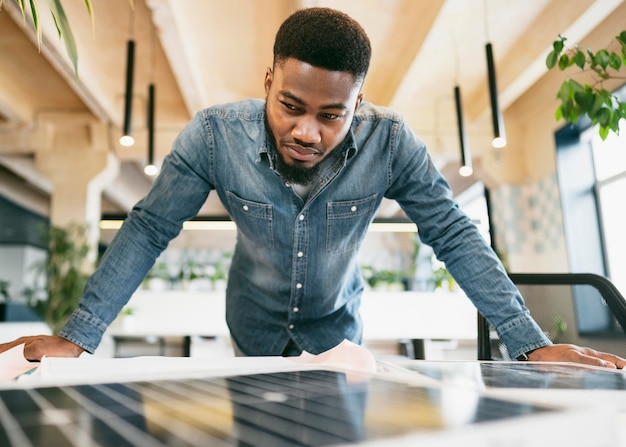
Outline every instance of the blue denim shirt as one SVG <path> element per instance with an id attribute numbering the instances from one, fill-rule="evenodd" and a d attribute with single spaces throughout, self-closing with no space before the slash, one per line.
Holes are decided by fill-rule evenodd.
<path id="1" fill-rule="evenodd" d="M 472 223 L 452 199 L 450 187 L 432 163 L 425 146 L 399 117 L 388 109 L 365 103 L 358 109 L 346 139 L 322 163 L 321 173 L 304 201 L 275 169 L 276 150 L 266 131 L 263 100 L 250 100 L 204 109 L 194 117 L 176 139 L 149 194 L 135 205 L 105 254 L 97 271 L 91 276 L 79 307 L 59 334 L 93 353 L 105 330 L 131 296 L 169 241 L 180 233 L 183 222 L 194 217 L 214 189 L 237 226 L 237 240 L 228 281 L 226 318 L 235 343 L 247 355 L 280 355 L 291 339 L 299 349 L 318 354 L 347 339 L 360 344 L 363 325 L 359 313 L 363 281 L 355 259 L 360 245 L 384 197 L 395 199 L 418 228 L 421 241 L 430 245 L 471 300 L 492 325 L 513 356 L 550 343 L 528 313 L 519 292 L 505 273 L 502 265 Z"/>

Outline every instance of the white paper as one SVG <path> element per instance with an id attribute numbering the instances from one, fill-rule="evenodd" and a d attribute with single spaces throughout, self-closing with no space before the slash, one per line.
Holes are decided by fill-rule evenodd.
<path id="1" fill-rule="evenodd" d="M 299 357 L 288 357 L 288 359 L 299 364 L 333 366 L 348 369 L 347 377 L 348 381 L 353 382 L 365 380 L 368 374 L 377 372 L 377 363 L 375 358 L 372 353 L 363 347 L 356 344 L 348 340 L 343 340 L 340 344 L 318 355 L 314 355 L 305 351 Z"/>
<path id="2" fill-rule="evenodd" d="M 28 371 L 39 366 L 40 362 L 30 362 L 25 359 L 24 354 L 24 344 L 20 344 L 0 354 L 0 381 L 4 382 L 11 381 Z"/>

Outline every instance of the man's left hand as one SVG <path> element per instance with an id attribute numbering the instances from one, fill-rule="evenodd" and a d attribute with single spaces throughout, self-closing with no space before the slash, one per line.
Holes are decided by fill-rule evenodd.
<path id="1" fill-rule="evenodd" d="M 626 365 L 626 359 L 619 357 L 615 355 L 594 350 L 590 348 L 577 346 L 572 344 L 556 344 L 536 349 L 528 355 L 528 361 L 565 362 L 570 362 L 579 363 L 615 369 L 623 369 Z"/>

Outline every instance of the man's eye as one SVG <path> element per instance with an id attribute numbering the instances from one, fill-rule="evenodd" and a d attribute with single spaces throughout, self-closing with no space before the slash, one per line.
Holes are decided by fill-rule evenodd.
<path id="1" fill-rule="evenodd" d="M 326 119 L 331 120 L 336 120 L 340 118 L 340 115 L 334 114 L 325 113 L 321 115 Z"/>
<path id="2" fill-rule="evenodd" d="M 298 108 L 290 103 L 282 102 L 282 103 L 287 109 L 292 110 L 298 110 Z"/>

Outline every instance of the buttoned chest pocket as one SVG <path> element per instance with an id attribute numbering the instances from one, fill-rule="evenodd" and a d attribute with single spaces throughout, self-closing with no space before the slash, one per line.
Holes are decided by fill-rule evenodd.
<path id="1" fill-rule="evenodd" d="M 327 205 L 327 228 L 326 249 L 328 253 L 337 253 L 354 249 L 360 244 L 364 237 L 375 209 L 377 195 L 374 195 L 364 199 L 345 201 L 329 202 Z"/>
<path id="2" fill-rule="evenodd" d="M 239 231 L 258 246 L 269 248 L 273 247 L 274 241 L 272 223 L 272 205 L 255 202 L 243 199 L 231 192 L 227 191 L 226 194 L 230 213 L 237 226 Z"/>

